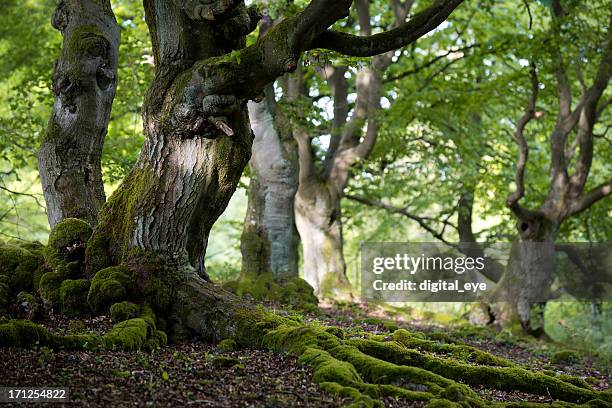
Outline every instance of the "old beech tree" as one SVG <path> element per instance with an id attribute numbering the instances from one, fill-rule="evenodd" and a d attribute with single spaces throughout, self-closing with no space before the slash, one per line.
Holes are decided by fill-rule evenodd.
<path id="1" fill-rule="evenodd" d="M 352 4 L 350 0 L 314 0 L 300 13 L 287 17 L 251 46 L 245 48 L 245 36 L 256 28 L 260 17 L 254 8 L 247 8 L 242 0 L 196 1 L 145 0 L 144 5 L 154 53 L 155 78 L 148 91 L 143 107 L 145 141 L 139 158 L 130 173 L 100 212 L 93 234 L 87 245 L 85 262 L 89 276 L 106 267 L 123 264 L 135 277 L 133 297 L 147 301 L 158 314 L 167 318 L 171 333 L 186 330 L 214 338 L 225 338 L 247 322 L 237 316 L 244 307 L 231 296 L 208 282 L 202 261 L 210 229 L 225 208 L 250 157 L 253 140 L 246 103 L 260 98 L 266 86 L 280 76 L 296 69 L 302 52 L 315 48 L 324 48 L 355 56 L 368 56 L 381 54 L 408 44 L 438 26 L 463 1 L 459 0 L 438 1 L 392 30 L 369 36 L 355 36 L 329 29 L 335 22 L 347 16 Z M 95 215 L 96 207 L 72 198 L 75 189 L 86 192 L 98 173 L 97 148 L 78 146 L 93 137 L 104 138 L 102 127 L 112 100 L 110 89 L 115 86 L 116 29 L 109 1 L 65 1 L 60 3 L 53 21 L 66 37 L 61 58 L 56 69 L 56 102 L 46 139 L 55 143 L 45 150 L 40 161 L 41 173 L 65 179 L 63 168 L 75 173 L 66 189 L 60 181 L 50 182 L 57 188 L 45 188 L 45 199 L 50 206 L 63 208 L 52 218 L 53 224 L 67 216 L 79 217 L 91 222 L 96 216 L 68 207 L 86 205 Z M 67 63 L 77 64 L 65 69 Z"/>

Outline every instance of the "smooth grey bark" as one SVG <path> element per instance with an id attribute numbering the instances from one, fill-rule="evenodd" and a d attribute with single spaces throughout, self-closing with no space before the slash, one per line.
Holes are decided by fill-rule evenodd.
<path id="1" fill-rule="evenodd" d="M 60 220 L 69 217 L 78 218 L 89 222 L 92 226 L 97 223 L 98 213 L 105 200 L 101 169 L 101 156 L 117 82 L 118 49 L 120 37 L 120 31 L 111 8 L 110 1 L 77 0 L 61 0 L 53 14 L 52 25 L 63 34 L 62 52 L 54 67 L 52 92 L 56 96 L 47 129 L 43 137 L 39 154 L 39 171 L 46 203 L 49 223 L 52 229 Z"/>
<path id="2" fill-rule="evenodd" d="M 382 95 L 382 83 L 381 74 L 392 62 L 392 55 L 388 53 L 374 57 L 372 64 L 359 70 L 356 77 L 357 99 L 355 109 L 348 119 L 348 85 L 345 75 L 346 67 L 325 68 L 334 101 L 334 113 L 330 143 L 326 155 L 322 172 L 316 169 L 308 135 L 301 132 L 296 132 L 299 148 L 300 178 L 295 207 L 296 224 L 302 242 L 305 280 L 313 286 L 318 296 L 338 299 L 351 297 L 351 287 L 346 274 L 346 265 L 343 252 L 341 209 L 341 200 L 350 177 L 352 167 L 359 161 L 367 158 L 374 146 L 378 133 L 377 112 L 380 108 L 380 99 Z M 371 27 L 369 11 L 370 6 L 367 1 L 359 0 L 356 4 L 360 25 L 360 34 L 364 37 L 371 36 Z M 411 3 L 402 4 L 394 2 L 396 14 L 396 25 L 401 25 L 406 18 Z M 363 122 L 367 123 L 365 132 L 362 136 Z"/>
<path id="3" fill-rule="evenodd" d="M 251 126 L 255 136 L 250 163 L 251 177 L 248 196 L 248 206 L 241 238 L 242 268 L 242 275 L 271 273 L 277 278 L 281 276 L 298 276 L 298 238 L 294 220 L 294 199 L 298 183 L 297 147 L 286 119 L 276 110 L 271 87 L 268 87 L 265 99 L 259 102 L 249 102 L 248 107 Z"/>

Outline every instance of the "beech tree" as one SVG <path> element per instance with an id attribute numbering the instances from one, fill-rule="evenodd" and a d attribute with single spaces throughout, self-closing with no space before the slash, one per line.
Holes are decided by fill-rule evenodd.
<path id="1" fill-rule="evenodd" d="M 552 62 L 558 101 L 556 121 L 549 139 L 550 165 L 548 192 L 544 199 L 533 208 L 520 204 L 526 193 L 525 180 L 529 149 L 528 139 L 526 132 L 528 124 L 537 117 L 539 82 L 536 63 L 532 61 L 530 71 L 531 92 L 525 111 L 516 124 L 515 138 L 519 152 L 516 164 L 515 189 L 507 198 L 506 203 L 516 218 L 517 234 L 506 270 L 491 299 L 493 303 L 490 311 L 494 319 L 502 321 L 518 316 L 523 326 L 529 326 L 532 305 L 547 296 L 552 277 L 556 238 L 561 224 L 567 219 L 588 209 L 594 204 L 612 193 L 612 179 L 595 186 L 588 186 L 594 151 L 594 129 L 609 101 L 602 98 L 608 85 L 612 69 L 612 14 L 609 18 L 606 35 L 597 46 L 596 56 L 591 56 L 590 62 L 596 67 L 592 78 L 584 78 L 580 62 L 574 65 L 580 92 L 577 102 L 573 103 L 574 96 L 566 62 L 567 57 L 561 46 L 563 41 L 562 24 L 569 24 L 579 11 L 574 7 L 568 12 L 559 0 L 553 0 L 550 8 L 552 15 Z"/>
<path id="2" fill-rule="evenodd" d="M 273 84 L 265 87 L 263 99 L 258 102 L 253 101 L 248 103 L 249 117 L 254 137 L 249 169 L 251 173 L 248 195 L 248 205 L 241 237 L 242 269 L 240 279 L 249 285 L 262 274 L 271 274 L 274 280 L 298 278 L 298 245 L 299 239 L 294 221 L 294 197 L 297 190 L 298 179 L 297 146 L 293 137 L 293 130 L 288 119 L 279 108 L 275 98 Z M 283 99 L 290 102 L 296 98 L 299 90 L 301 69 L 298 64 L 295 74 L 283 76 L 279 82 L 283 90 Z M 259 35 L 263 36 L 275 23 L 267 14 L 260 24 Z"/>
<path id="3" fill-rule="evenodd" d="M 53 90 L 55 100 L 51 117 L 40 147 L 39 160 L 39 170 L 45 198 L 49 223 L 52 228 L 64 218 L 72 217 L 85 220 L 93 225 L 97 222 L 98 213 L 105 200 L 101 166 L 101 156 L 117 82 L 119 29 L 109 3 L 92 1 L 61 1 L 52 18 L 52 26 L 62 33 L 64 41 L 60 58 L 56 61 L 53 76 Z"/>
<path id="4" fill-rule="evenodd" d="M 266 86 L 282 74 L 296 70 L 301 52 L 314 48 L 325 48 L 350 55 L 363 56 L 382 54 L 409 43 L 435 28 L 460 4 L 461 0 L 439 1 L 388 32 L 362 37 L 329 30 L 334 23 L 348 14 L 352 1 L 314 0 L 301 12 L 286 18 L 251 46 L 245 48 L 245 35 L 255 29 L 260 17 L 255 8 L 247 8 L 242 1 L 219 1 L 211 3 L 146 0 L 144 5 L 153 47 L 155 78 L 148 91 L 143 107 L 145 141 L 139 158 L 130 173 L 105 205 L 86 247 L 85 262 L 90 276 L 104 268 L 120 265 L 135 274 L 134 297 L 146 300 L 160 316 L 167 316 L 173 334 L 189 330 L 215 338 L 225 337 L 251 321 L 239 317 L 242 306 L 230 296 L 207 282 L 203 259 L 210 229 L 225 208 L 249 159 L 253 140 L 246 107 L 247 101 L 259 98 Z M 44 195 L 47 202 L 65 202 L 68 191 L 47 190 Z M 97 69 L 88 71 L 90 80 L 107 66 L 99 57 L 92 60 Z M 88 10 L 108 17 L 111 7 L 105 2 L 104 7 Z M 73 106 L 62 104 L 59 108 L 68 115 Z M 54 165 L 57 159 L 50 155 L 43 160 Z M 67 12 L 68 27 L 73 14 Z M 82 114 L 77 105 L 76 118 Z M 64 47 L 75 46 L 69 40 Z M 60 2 L 59 15 L 65 4 Z M 299 171 L 306 175 L 308 168 Z"/>
<path id="5" fill-rule="evenodd" d="M 488 259 L 487 277 L 498 283 L 496 291 L 473 314 L 474 321 L 502 326 L 519 325 L 530 332 L 533 305 L 551 297 L 552 268 L 557 238 L 572 240 L 590 238 L 576 234 L 589 212 L 597 218 L 597 211 L 607 212 L 603 203 L 597 208 L 593 206 L 611 194 L 610 174 L 605 172 L 607 156 L 605 134 L 607 129 L 609 98 L 607 92 L 610 73 L 609 11 L 595 1 L 585 8 L 577 4 L 563 6 L 558 2 L 551 2 L 551 18 L 538 14 L 549 7 L 541 6 L 531 28 L 515 38 L 507 36 L 503 41 L 513 52 L 490 57 L 487 65 L 480 62 L 490 72 L 489 77 L 478 71 L 461 90 L 458 98 L 448 90 L 444 98 L 437 97 L 427 106 L 430 126 L 444 133 L 443 137 L 413 137 L 416 142 L 423 143 L 435 154 L 442 154 L 438 144 L 448 149 L 447 139 L 453 140 L 452 154 L 444 153 L 444 162 L 436 164 L 435 171 L 444 171 L 445 177 L 441 182 L 418 178 L 416 183 L 440 183 L 450 197 L 441 198 L 445 206 L 436 210 L 424 210 L 413 203 L 403 206 L 387 198 L 376 198 L 374 193 L 348 194 L 352 200 L 409 218 L 437 240 L 453 245 L 455 240 L 470 243 L 469 250 L 478 255 L 484 252 L 476 244 L 477 236 L 472 229 L 472 211 L 480 189 L 482 195 L 505 189 L 513 182 L 517 189 L 502 199 L 494 198 L 496 212 L 503 215 L 506 205 L 512 218 L 488 236 L 488 240 L 513 241 L 509 262 L 505 266 Z M 449 98 L 457 106 L 468 106 L 462 114 L 454 108 L 454 122 L 432 120 L 442 99 L 448 103 Z M 496 157 L 495 166 L 503 165 L 503 172 L 510 176 L 496 177 L 503 183 L 491 188 L 487 179 L 495 170 L 488 168 L 483 156 Z M 531 58 L 531 65 L 518 70 L 503 68 L 489 68 L 496 59 L 521 65 Z M 476 79 L 484 85 L 475 91 L 481 101 L 470 107 L 464 90 L 473 89 Z M 464 129 L 460 118 L 472 119 L 475 113 L 483 116 L 484 125 Z M 515 86 L 521 98 L 506 95 L 497 102 L 497 90 Z M 507 148 L 513 148 L 513 141 L 518 149 L 517 159 L 507 155 Z M 513 107 L 520 103 L 521 112 L 514 118 Z M 419 189 L 404 182 L 406 175 L 402 174 L 402 187 Z M 452 82 L 460 82 L 460 78 L 450 75 Z M 469 141 L 480 143 L 478 150 Z M 528 159 L 529 150 L 537 154 Z M 571 222 L 571 234 L 565 227 Z M 510 231 L 505 225 L 517 225 Z M 506 132 L 512 133 L 506 143 Z M 442 197 L 442 192 L 436 189 L 436 195 Z"/>

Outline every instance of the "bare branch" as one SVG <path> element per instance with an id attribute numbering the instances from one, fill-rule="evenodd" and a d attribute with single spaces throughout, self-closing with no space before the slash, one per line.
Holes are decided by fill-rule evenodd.
<path id="1" fill-rule="evenodd" d="M 587 209 L 591 206 L 596 202 L 612 194 L 612 180 L 604 183 L 584 194 L 583 194 L 577 199 L 570 203 L 569 215 L 573 215 L 581 212 Z"/>
<path id="2" fill-rule="evenodd" d="M 401 48 L 413 42 L 439 25 L 461 4 L 464 0 L 437 0 L 432 6 L 417 14 L 409 21 L 395 28 L 385 32 L 367 36 L 357 36 L 331 30 L 327 30 L 312 43 L 312 48 L 323 48 L 328 49 L 352 56 L 366 57 L 385 53 L 389 51 Z"/>
<path id="3" fill-rule="evenodd" d="M 593 156 L 593 130 L 598 118 L 598 107 L 599 101 L 608 85 L 612 69 L 612 24 L 612 16 L 611 14 L 608 30 L 608 34 L 603 47 L 604 51 L 602 59 L 599 65 L 593 85 L 585 92 L 582 103 L 582 107 L 578 124 L 578 132 L 577 139 L 579 147 L 579 155 L 576 162 L 575 171 L 570 180 L 570 184 L 575 196 L 578 195 L 584 187 L 591 167 Z"/>
<path id="4" fill-rule="evenodd" d="M 524 131 L 527 125 L 535 116 L 535 112 L 538 90 L 539 86 L 535 64 L 531 63 L 530 75 L 531 79 L 531 93 L 527 108 L 518 123 L 515 135 L 515 139 L 519 148 L 519 155 L 517 165 L 515 180 L 516 186 L 516 190 L 508 196 L 506 203 L 509 208 L 515 212 L 520 211 L 519 200 L 524 197 L 525 191 L 524 180 L 525 170 L 528 158 L 528 145 L 524 135 Z"/>
<path id="5" fill-rule="evenodd" d="M 380 208 L 392 213 L 402 215 L 416 222 L 422 228 L 431 234 L 435 238 L 444 243 L 455 248 L 458 248 L 456 244 L 450 242 L 445 239 L 442 232 L 438 232 L 429 225 L 428 221 L 442 222 L 443 225 L 450 225 L 454 228 L 457 227 L 446 221 L 435 220 L 431 218 L 418 216 L 410 212 L 406 209 L 393 206 L 378 200 L 372 200 L 359 196 L 347 195 L 344 197 L 368 206 Z"/>
<path id="6" fill-rule="evenodd" d="M 453 61 L 459 59 L 465 58 L 468 54 L 464 52 L 480 46 L 479 42 L 460 48 L 451 49 L 442 54 L 437 56 L 422 64 L 410 70 L 391 76 L 387 77 L 384 82 L 389 82 L 404 78 L 418 73 L 423 70 L 433 65 L 437 62 L 449 56 L 449 55 L 461 52 L 464 54 L 460 57 L 453 59 Z"/>

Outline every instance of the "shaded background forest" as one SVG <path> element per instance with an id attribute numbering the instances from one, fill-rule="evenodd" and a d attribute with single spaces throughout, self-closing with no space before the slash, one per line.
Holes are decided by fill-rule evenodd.
<path id="1" fill-rule="evenodd" d="M 529 98 L 529 63 L 537 64 L 540 84 L 536 118 L 526 131 L 530 150 L 526 181 L 526 205 L 538 203 L 547 195 L 550 154 L 547 141 L 556 119 L 557 100 L 550 47 L 548 2 L 483 1 L 464 4 L 439 28 L 408 48 L 394 54 L 393 63 L 383 74 L 382 108 L 377 114 L 381 123 L 377 143 L 369 158 L 355 166 L 346 194 L 376 203 L 384 203 L 399 208 L 413 219 L 350 199 L 341 200 L 344 229 L 344 251 L 348 276 L 354 287 L 359 285 L 359 248 L 363 241 L 458 241 L 457 222 L 460 199 L 473 191 L 473 231 L 478 242 L 503 242 L 515 239 L 515 222 L 506 206 L 506 196 L 513 190 L 517 151 L 513 132 Z M 37 150 L 53 101 L 51 86 L 53 63 L 61 49 L 61 37 L 48 23 L 56 2 L 43 0 L 16 1 L 6 0 L 0 6 L 0 240 L 46 240 L 49 232 L 37 168 Z M 141 103 L 153 75 L 152 55 L 140 0 L 123 0 L 113 2 L 113 8 L 122 31 L 119 66 L 119 80 L 103 156 L 103 169 L 107 198 L 136 161 L 142 141 Z M 357 71 L 371 60 L 310 52 L 295 75 L 301 75 L 308 94 L 288 103 L 276 87 L 280 110 L 314 135 L 315 153 L 322 158 L 330 140 L 329 123 L 334 113 L 326 67 L 347 66 L 349 110 L 355 102 L 355 79 Z M 569 7 L 580 8 L 579 17 L 563 29 L 563 44 L 556 44 L 567 54 L 572 85 L 579 90 L 581 77 L 592 78 L 601 51 L 599 41 L 606 26 L 610 4 L 606 0 L 589 2 L 567 1 Z M 593 313 L 590 303 L 550 303 L 546 312 L 547 331 L 553 338 L 603 352 L 612 349 L 610 309 L 606 303 L 599 313 Z M 241 272 L 240 238 L 246 207 L 250 171 L 246 169 L 241 185 L 221 219 L 214 226 L 206 257 L 207 271 L 215 281 L 233 279 Z M 608 197 L 563 224 L 557 240 L 564 242 L 607 242 L 612 236 L 612 199 Z M 598 185 L 612 175 L 612 134 L 606 133 L 612 123 L 609 110 L 603 112 L 595 131 L 596 140 L 589 186 Z M 419 316 L 430 316 L 432 311 L 441 319 L 454 319 L 469 307 L 462 304 L 412 305 Z M 392 19 L 387 3 L 375 1 L 371 11 L 375 32 L 389 26 Z M 274 18 L 305 2 L 263 1 L 262 5 Z M 349 19 L 343 30 L 351 31 L 356 23 Z"/>

